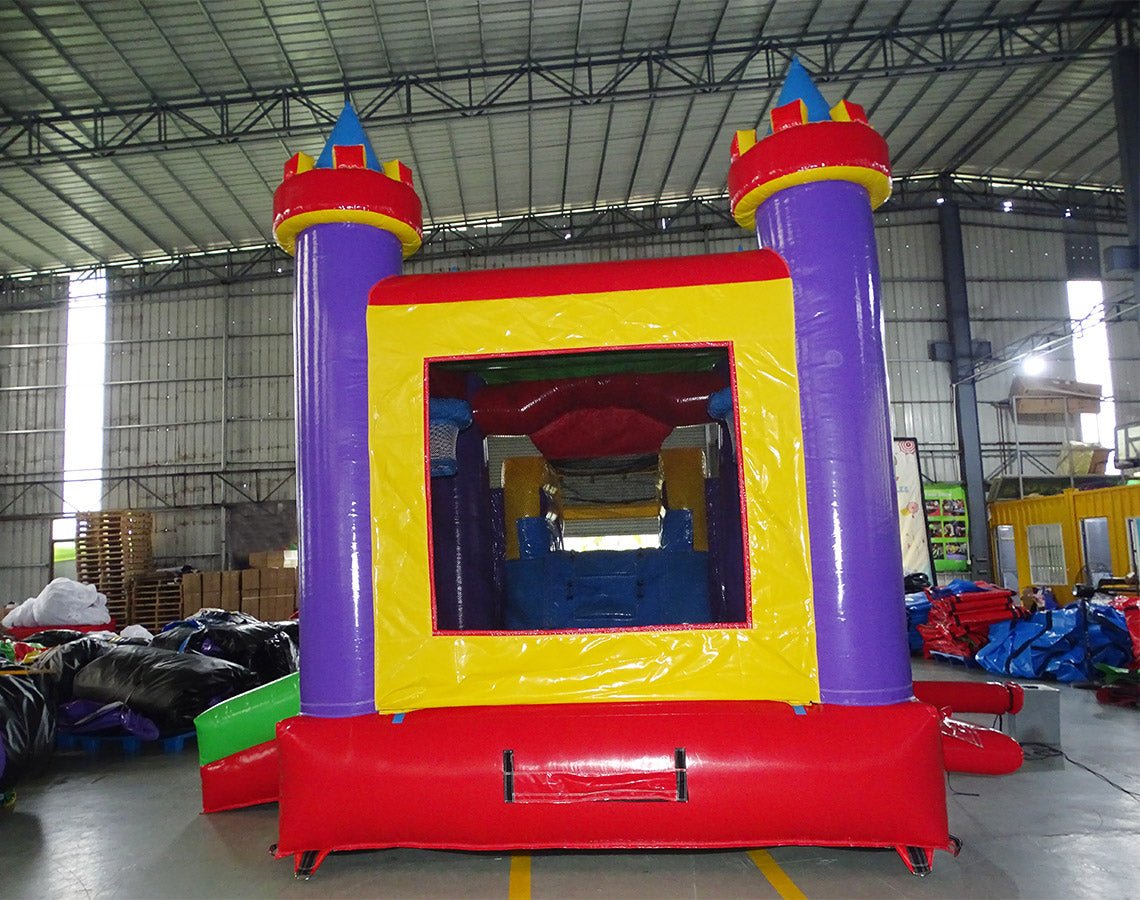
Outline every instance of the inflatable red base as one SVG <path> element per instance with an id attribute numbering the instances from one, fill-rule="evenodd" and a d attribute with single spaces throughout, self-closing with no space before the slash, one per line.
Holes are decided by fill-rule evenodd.
<path id="1" fill-rule="evenodd" d="M 202 791 L 203 812 L 212 813 L 278 801 L 279 772 L 276 740 L 271 740 L 202 766 L 200 772 Z"/>
<path id="2" fill-rule="evenodd" d="M 298 874 L 310 875 L 330 851 L 395 847 L 478 850 L 561 848 L 706 848 L 799 845 L 896 848 L 912 871 L 928 871 L 935 848 L 956 851 L 957 842 L 948 834 L 939 712 L 919 701 L 882 707 L 792 706 L 774 702 L 725 701 L 453 708 L 338 719 L 294 717 L 278 725 L 280 776 L 280 833 L 277 857 L 293 856 Z"/>

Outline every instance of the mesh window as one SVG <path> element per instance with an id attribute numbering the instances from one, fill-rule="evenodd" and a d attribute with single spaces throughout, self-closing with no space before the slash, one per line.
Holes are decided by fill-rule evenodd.
<path id="1" fill-rule="evenodd" d="M 1067 583 L 1066 564 L 1062 528 L 1060 524 L 1029 525 L 1027 530 L 1030 579 L 1032 583 L 1040 585 L 1058 585 Z"/>

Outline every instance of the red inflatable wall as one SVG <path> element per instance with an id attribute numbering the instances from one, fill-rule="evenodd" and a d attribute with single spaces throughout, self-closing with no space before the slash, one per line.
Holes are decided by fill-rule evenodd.
<path id="1" fill-rule="evenodd" d="M 774 702 L 677 702 L 428 709 L 401 716 L 366 716 L 338 719 L 295 717 L 278 725 L 281 786 L 279 857 L 315 851 L 317 865 L 326 851 L 397 846 L 452 849 L 699 847 L 798 845 L 907 847 L 951 849 L 946 814 L 939 713 L 919 701 L 880 707 L 813 706 L 801 709 Z"/>
<path id="2" fill-rule="evenodd" d="M 211 813 L 277 801 L 279 789 L 277 741 L 273 740 L 243 750 L 202 766 L 200 772 L 202 791 L 203 812 Z"/>

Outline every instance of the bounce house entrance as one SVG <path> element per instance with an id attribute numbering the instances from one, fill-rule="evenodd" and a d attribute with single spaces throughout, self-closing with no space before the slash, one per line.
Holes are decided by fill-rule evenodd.
<path id="1" fill-rule="evenodd" d="M 748 625 L 731 347 L 704 345 L 663 349 L 620 349 L 518 356 L 428 360 L 426 367 L 433 620 L 436 632 L 531 632 Z"/>

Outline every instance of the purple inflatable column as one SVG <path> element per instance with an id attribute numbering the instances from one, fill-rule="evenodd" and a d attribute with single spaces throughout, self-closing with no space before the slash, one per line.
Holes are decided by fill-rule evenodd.
<path id="1" fill-rule="evenodd" d="M 297 442 L 297 500 L 299 524 L 301 648 L 301 709 L 305 714 L 334 717 L 374 712 L 374 649 L 368 442 L 367 351 L 365 315 L 369 287 L 382 278 L 402 271 L 401 245 L 395 236 L 366 224 L 330 223 L 310 226 L 298 235 L 294 326 Z"/>
<path id="2" fill-rule="evenodd" d="M 303 715 L 343 717 L 375 712 L 375 677 L 371 515 L 369 473 L 366 311 L 369 289 L 380 279 L 401 273 L 403 256 L 419 245 L 420 210 L 408 170 L 397 163 L 380 168 L 351 108 L 346 106 L 319 160 L 299 154 L 286 165 L 286 177 L 275 196 L 275 234 L 280 245 L 296 254 L 294 327 L 297 458 L 297 500 L 299 524 L 300 696 Z"/>
<path id="3" fill-rule="evenodd" d="M 903 599 L 903 574 L 893 475 L 879 276 L 871 210 L 890 195 L 887 147 L 857 106 L 841 100 L 826 121 L 809 121 L 810 103 L 795 99 L 772 112 L 774 133 L 750 147 L 750 132 L 738 132 L 729 182 L 737 221 L 750 226 L 753 215 L 760 244 L 778 251 L 789 265 L 793 288 L 820 687 L 822 701 L 850 705 L 879 705 L 909 700 L 912 688 Z"/>

